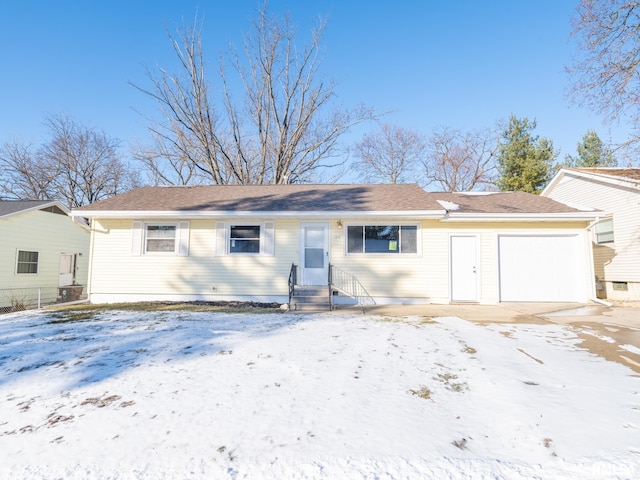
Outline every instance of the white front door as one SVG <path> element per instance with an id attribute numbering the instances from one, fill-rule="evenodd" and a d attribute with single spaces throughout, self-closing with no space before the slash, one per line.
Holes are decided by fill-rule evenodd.
<path id="1" fill-rule="evenodd" d="M 74 255 L 66 254 L 61 254 L 59 262 L 59 279 L 58 286 L 60 287 L 72 285 L 73 281 L 74 265 Z"/>
<path id="2" fill-rule="evenodd" d="M 450 240 L 451 244 L 450 253 L 451 277 L 451 301 L 458 302 L 477 302 L 477 238 L 474 236 L 451 236 Z"/>
<path id="3" fill-rule="evenodd" d="M 314 286 L 327 285 L 328 281 L 329 248 L 328 233 L 329 226 L 325 223 L 301 223 L 301 231 L 300 268 L 298 281 L 299 285 Z"/>

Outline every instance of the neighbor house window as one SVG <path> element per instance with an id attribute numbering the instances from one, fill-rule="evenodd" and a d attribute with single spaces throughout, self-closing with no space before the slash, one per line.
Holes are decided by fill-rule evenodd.
<path id="1" fill-rule="evenodd" d="M 613 218 L 609 218 L 602 220 L 595 225 L 596 244 L 612 243 L 614 241 L 613 222 Z"/>
<path id="2" fill-rule="evenodd" d="M 146 224 L 145 248 L 145 252 L 152 253 L 176 253 L 176 224 Z"/>
<path id="3" fill-rule="evenodd" d="M 413 254 L 417 253 L 417 226 L 413 225 L 377 225 L 371 226 L 365 225 L 347 226 L 347 253 L 368 253 L 391 254 Z"/>
<path id="4" fill-rule="evenodd" d="M 229 243 L 229 253 L 234 254 L 238 253 L 243 254 L 247 253 L 254 254 L 260 254 L 260 247 L 261 229 L 260 225 L 231 225 L 229 229 L 230 234 Z"/>
<path id="5" fill-rule="evenodd" d="M 38 266 L 39 252 L 35 251 L 25 251 L 19 250 L 17 255 L 16 274 L 38 274 Z"/>

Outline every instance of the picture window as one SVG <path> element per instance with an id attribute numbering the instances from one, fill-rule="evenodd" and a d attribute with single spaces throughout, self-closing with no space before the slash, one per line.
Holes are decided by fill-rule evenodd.
<path id="1" fill-rule="evenodd" d="M 347 253 L 384 254 L 413 254 L 417 253 L 417 225 L 357 225 L 357 226 L 347 226 Z"/>

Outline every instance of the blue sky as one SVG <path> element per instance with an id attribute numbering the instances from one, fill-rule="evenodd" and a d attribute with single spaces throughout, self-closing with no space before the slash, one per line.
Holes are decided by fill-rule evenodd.
<path id="1" fill-rule="evenodd" d="M 579 0 L 404 1 L 354 0 L 271 0 L 269 10 L 277 15 L 289 11 L 303 39 L 319 15 L 329 15 L 322 74 L 339 82 L 336 91 L 340 103 L 346 107 L 364 103 L 381 111 L 391 111 L 383 121 L 428 134 L 438 125 L 466 130 L 492 126 L 511 114 L 537 120 L 536 134 L 552 139 L 561 159 L 568 153 L 575 155 L 576 145 L 588 129 L 595 129 L 604 141 L 623 142 L 628 131 L 620 125 L 606 127 L 597 115 L 571 104 L 565 95 L 569 84 L 564 68 L 571 63 L 570 18 Z M 153 1 L 6 0 L 0 6 L 0 144 L 17 137 L 36 144 L 45 140 L 44 118 L 48 115 L 62 112 L 83 123 L 99 128 L 122 142 L 124 157 L 131 142 L 146 139 L 146 121 L 137 111 L 153 116 L 155 105 L 127 82 L 149 86 L 144 67 L 175 65 L 165 28 L 174 33 L 178 26 L 191 23 L 197 11 L 204 20 L 203 41 L 212 68 L 230 40 L 239 45 L 261 0 L 213 1 Z M 369 124 L 354 131 L 346 140 L 355 142 L 364 133 L 376 128 Z"/>

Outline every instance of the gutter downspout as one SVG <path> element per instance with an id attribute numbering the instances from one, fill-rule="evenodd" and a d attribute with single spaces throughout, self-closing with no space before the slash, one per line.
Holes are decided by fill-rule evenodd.
<path id="1" fill-rule="evenodd" d="M 89 224 L 90 232 L 90 242 L 89 257 L 88 261 L 89 263 L 88 267 L 87 288 L 87 301 L 91 304 L 92 286 L 93 282 L 92 275 L 94 256 L 95 219 L 90 219 L 90 226 Z"/>
<path id="2" fill-rule="evenodd" d="M 597 298 L 597 295 L 595 291 L 595 282 L 593 282 L 591 290 L 591 296 L 590 301 L 610 307 L 612 306 L 612 304 L 601 299 Z M 591 260 L 589 264 L 590 266 L 590 276 L 595 279 L 594 259 L 593 248 L 593 242 L 589 241 L 589 247 L 588 248 Z M 585 229 L 586 231 L 590 232 L 601 219 L 600 217 L 596 217 Z"/>

